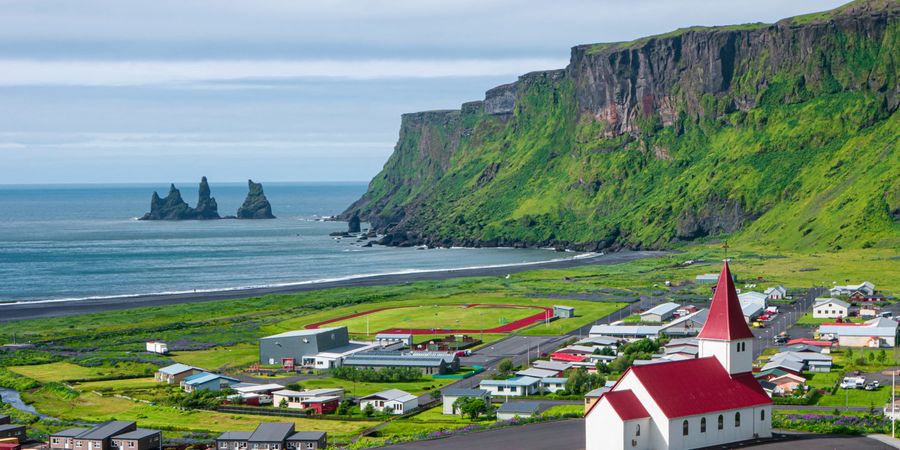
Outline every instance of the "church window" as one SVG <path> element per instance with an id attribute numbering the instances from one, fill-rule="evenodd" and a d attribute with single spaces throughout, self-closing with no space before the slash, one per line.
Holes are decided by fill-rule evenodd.
<path id="1" fill-rule="evenodd" d="M 761 410 L 760 413 L 760 420 L 765 420 L 765 410 Z"/>
<path id="2" fill-rule="evenodd" d="M 636 429 L 635 436 L 640 436 L 640 424 L 636 424 Z"/>
<path id="3" fill-rule="evenodd" d="M 741 419 L 740 412 L 736 412 L 735 415 L 735 427 L 740 427 L 740 423 Z"/>
<path id="4" fill-rule="evenodd" d="M 689 422 L 686 420 L 684 420 L 683 423 L 683 436 L 687 436 L 689 433 Z"/>
<path id="5" fill-rule="evenodd" d="M 700 431 L 701 433 L 705 433 L 706 431 L 706 418 L 701 418 L 700 425 Z"/>
<path id="6" fill-rule="evenodd" d="M 718 430 L 723 430 L 724 426 L 724 420 L 723 415 L 719 415 L 718 418 Z"/>

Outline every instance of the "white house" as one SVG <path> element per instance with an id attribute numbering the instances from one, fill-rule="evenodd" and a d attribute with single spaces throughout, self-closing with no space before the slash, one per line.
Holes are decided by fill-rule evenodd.
<path id="1" fill-rule="evenodd" d="M 260 405 L 273 403 L 273 397 L 272 393 L 276 391 L 284 390 L 284 386 L 272 383 L 272 384 L 239 383 L 233 386 L 232 387 L 240 398 L 245 399 L 255 398 Z"/>
<path id="2" fill-rule="evenodd" d="M 549 377 L 541 379 L 541 391 L 553 393 L 560 391 L 565 390 L 565 386 L 568 379 L 567 377 Z"/>
<path id="3" fill-rule="evenodd" d="M 284 400 L 288 408 L 295 409 L 305 409 L 308 401 L 312 399 L 338 397 L 339 399 L 343 397 L 345 391 L 341 388 L 322 388 L 309 390 L 298 391 L 283 389 L 272 392 L 273 402 L 274 406 L 280 406 Z"/>
<path id="4" fill-rule="evenodd" d="M 586 412 L 586 450 L 626 450 L 688 449 L 722 445 L 771 435 L 772 400 L 752 375 L 752 347 L 755 339 L 744 319 L 727 261 L 721 272 L 706 323 L 698 336 L 700 351 L 699 358 L 631 366 L 609 391 L 603 394 Z"/>
<path id="5" fill-rule="evenodd" d="M 360 408 L 364 409 L 371 404 L 376 411 L 399 415 L 412 410 L 418 407 L 418 397 L 404 391 L 396 389 L 391 389 L 367 396 L 360 399 Z"/>
<path id="6" fill-rule="evenodd" d="M 516 377 L 504 380 L 481 380 L 479 387 L 490 392 L 492 396 L 515 396 L 534 395 L 538 391 L 541 379 L 533 377 Z"/>
<path id="7" fill-rule="evenodd" d="M 863 324 L 843 323 L 824 324 L 820 326 L 817 333 L 822 339 L 832 339 L 837 338 L 839 346 L 855 347 L 890 348 L 895 346 L 898 323 L 891 319 L 882 317 L 867 321 Z"/>
<path id="8" fill-rule="evenodd" d="M 831 296 L 851 295 L 856 292 L 858 292 L 868 296 L 873 295 L 875 291 L 875 285 L 865 280 L 863 283 L 856 285 L 845 285 L 843 286 L 837 285 L 830 289 Z"/>
<path id="9" fill-rule="evenodd" d="M 507 402 L 503 404 L 497 409 L 496 414 L 498 420 L 509 420 L 516 417 L 525 418 L 531 417 L 539 414 L 543 406 L 540 402 L 516 401 L 518 402 Z"/>
<path id="10" fill-rule="evenodd" d="M 384 346 L 392 345 L 398 343 L 410 348 L 413 346 L 413 335 L 408 333 L 377 333 L 375 339 L 378 344 Z"/>
<path id="11" fill-rule="evenodd" d="M 786 298 L 787 292 L 786 288 L 782 285 L 771 287 L 763 291 L 769 300 L 781 300 Z"/>
<path id="12" fill-rule="evenodd" d="M 813 318 L 844 318 L 848 317 L 850 303 L 839 299 L 829 298 L 816 298 L 813 307 Z"/>
<path id="13" fill-rule="evenodd" d="M 454 410 L 454 403 L 461 398 L 479 398 L 483 400 L 486 405 L 490 405 L 492 400 L 489 391 L 482 389 L 471 389 L 449 388 L 442 391 L 442 413 L 445 415 L 461 414 L 462 411 Z"/>
<path id="14" fill-rule="evenodd" d="M 160 354 L 164 355 L 168 353 L 168 348 L 166 342 L 156 341 L 150 341 L 146 343 L 146 351 L 152 353 Z"/>

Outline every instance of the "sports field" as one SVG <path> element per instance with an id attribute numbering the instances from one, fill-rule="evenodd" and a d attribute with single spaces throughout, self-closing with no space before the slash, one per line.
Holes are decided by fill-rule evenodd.
<path id="1" fill-rule="evenodd" d="M 306 328 L 318 328 L 324 326 L 347 326 L 351 333 L 399 332 L 417 334 L 432 334 L 442 332 L 463 332 L 467 333 L 482 332 L 497 333 L 510 332 L 543 320 L 553 313 L 551 309 L 542 306 L 495 304 L 425 304 L 412 306 L 400 306 L 374 309 L 307 325 Z"/>

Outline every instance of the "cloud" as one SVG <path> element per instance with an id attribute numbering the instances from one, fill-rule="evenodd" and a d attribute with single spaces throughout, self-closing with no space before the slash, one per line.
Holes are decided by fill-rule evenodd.
<path id="1" fill-rule="evenodd" d="M 10 59 L 0 60 L 0 85 L 13 86 L 67 85 L 72 86 L 133 86 L 243 80 L 322 78 L 334 78 L 358 80 L 413 78 L 472 77 L 515 75 L 537 70 L 562 68 L 566 63 L 566 59 L 514 58 L 510 59 L 461 59 L 405 60 L 372 59 L 366 60 L 228 60 L 169 61 L 161 60 L 42 60 Z"/>

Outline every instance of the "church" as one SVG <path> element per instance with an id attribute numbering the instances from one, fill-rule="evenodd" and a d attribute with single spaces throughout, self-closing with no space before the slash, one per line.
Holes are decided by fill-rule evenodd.
<path id="1" fill-rule="evenodd" d="M 620 450 L 694 449 L 771 436 L 772 401 L 752 375 L 754 337 L 744 318 L 727 260 L 719 276 L 707 320 L 699 335 L 699 354 L 697 359 L 650 364 L 630 367 L 609 391 L 603 395 L 585 414 L 586 450 Z"/>

